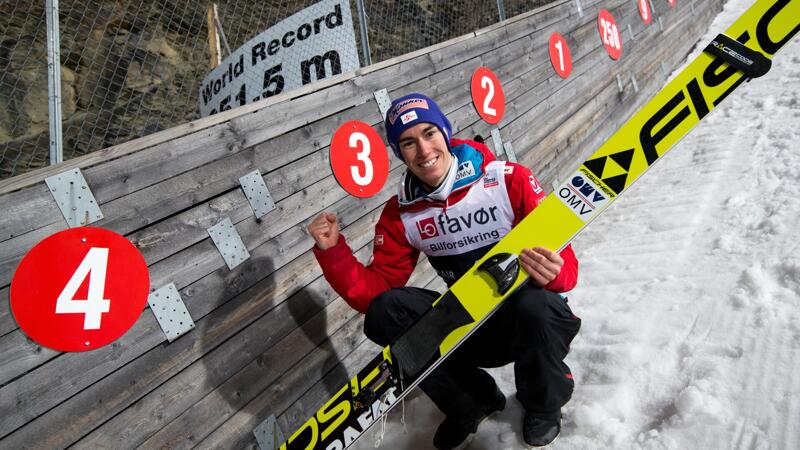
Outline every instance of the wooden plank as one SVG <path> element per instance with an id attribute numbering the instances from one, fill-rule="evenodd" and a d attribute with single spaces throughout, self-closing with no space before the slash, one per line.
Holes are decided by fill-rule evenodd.
<path id="1" fill-rule="evenodd" d="M 197 199 L 207 196 L 212 196 L 222 189 L 235 187 L 235 175 L 253 170 L 252 161 L 267 161 L 264 166 L 258 167 L 262 172 L 270 170 L 269 163 L 273 158 L 253 154 L 255 149 L 243 151 L 236 160 L 241 164 L 231 168 L 232 158 L 218 159 L 212 164 L 190 173 L 185 173 L 169 180 L 164 184 L 152 185 L 148 188 L 142 189 L 124 199 L 102 205 L 106 219 L 96 224 L 124 234 L 136 228 L 158 220 L 173 210 L 183 209 Z M 41 233 L 28 234 L 24 240 L 17 240 L 12 244 L 0 249 L 0 254 L 20 256 L 37 241 L 49 234 L 65 228 L 65 224 L 60 226 L 43 228 Z M 159 209 L 158 197 L 165 199 L 169 203 L 167 211 Z M 19 258 L 5 258 L 2 267 L 7 267 L 16 263 Z M 146 162 L 136 161 L 135 166 L 143 166 Z M 330 132 L 330 124 L 325 127 L 317 127 Z M 177 197 L 184 202 L 175 203 L 173 199 Z M 295 144 L 288 148 L 303 148 Z M 144 171 L 152 174 L 158 171 Z M 380 120 L 375 112 L 375 120 Z M 218 186 L 215 181 L 221 183 L 222 187 Z M 179 148 L 188 147 L 181 144 Z M 128 185 L 136 184 L 129 181 Z M 90 179 L 92 174 L 87 174 Z M 374 108 L 369 109 L 374 112 Z"/>
<path id="2" fill-rule="evenodd" d="M 63 403 L 15 432 L 3 442 L 16 443 L 35 443 L 41 447 L 64 447 L 77 440 L 89 431 L 114 416 L 197 360 L 206 352 L 211 351 L 231 337 L 248 323 L 258 318 L 282 316 L 287 306 L 281 303 L 281 290 L 285 290 L 285 281 L 292 281 L 293 285 L 287 290 L 300 291 L 288 300 L 295 303 L 290 308 L 300 321 L 307 314 L 302 311 L 307 307 L 310 314 L 318 305 L 305 304 L 309 296 L 301 294 L 307 289 L 314 293 L 314 298 L 332 298 L 334 295 L 317 271 L 311 275 L 316 277 L 307 287 L 301 285 L 309 279 L 298 272 L 304 267 L 314 268 L 310 254 L 287 265 L 285 280 L 275 277 L 265 279 L 230 302 L 197 322 L 197 330 L 168 345 L 159 346 Z M 270 344 L 281 332 L 265 333 L 264 344 Z M 62 431 L 56 435 L 46 432 L 55 425 Z M 126 381 L 135 379 L 135 384 Z"/>
<path id="3" fill-rule="evenodd" d="M 277 371 L 292 364 L 311 347 L 318 345 L 327 334 L 335 332 L 352 315 L 346 311 L 347 307 L 341 299 L 326 307 L 335 295 L 330 292 L 318 292 L 328 290 L 323 279 L 303 289 L 275 309 L 200 358 L 163 384 L 82 439 L 76 446 L 82 448 L 110 448 L 133 447 L 161 429 L 178 415 L 214 390 L 218 386 L 249 363 L 253 363 L 264 372 Z M 306 315 L 317 312 L 308 324 Z M 282 340 L 288 341 L 288 350 L 281 345 Z M 159 410 L 158 416 L 143 412 Z"/>
<path id="4" fill-rule="evenodd" d="M 196 289 L 202 293 L 211 293 L 210 297 L 214 298 L 218 298 L 215 294 L 224 295 L 228 290 L 225 286 L 226 283 L 220 282 L 225 280 L 215 273 L 215 276 L 218 281 L 210 283 L 211 286 L 207 288 L 199 288 L 193 286 L 185 290 L 182 294 L 185 300 L 187 299 L 187 294 L 190 298 L 193 295 L 190 293 Z M 216 306 L 214 302 L 210 302 L 206 299 L 201 305 L 206 309 L 200 313 L 204 313 Z M 197 318 L 198 316 L 197 309 L 191 307 L 192 303 L 188 300 L 187 300 L 193 317 Z M 345 221 L 349 220 L 349 215 L 347 211 L 343 211 L 342 219 Z M 301 243 L 299 248 L 304 251 L 312 245 L 308 243 L 304 245 Z M 64 372 L 64 367 L 59 367 L 55 370 L 59 373 Z M 239 282 L 241 281 L 241 277 L 232 277 Z M 272 251 L 265 254 L 278 253 L 279 252 Z M 227 274 L 227 270 L 223 269 L 222 272 Z M 255 254 L 254 257 L 258 258 L 259 254 Z M 298 233 L 301 234 L 305 237 L 304 232 Z M 48 379 L 44 375 L 43 378 Z"/>
<path id="5" fill-rule="evenodd" d="M 342 110 L 344 106 L 361 103 L 370 100 L 372 90 L 388 86 L 388 82 L 408 79 L 408 73 L 419 75 L 430 74 L 432 69 L 425 56 L 415 59 L 401 62 L 407 67 L 390 67 L 386 69 L 390 74 L 384 74 L 380 71 L 371 73 L 370 82 L 374 84 L 371 90 L 367 90 L 365 85 L 360 86 L 360 98 L 347 86 L 340 86 L 332 93 L 312 94 L 288 104 L 274 105 L 268 112 L 244 115 L 240 121 L 234 120 L 216 125 L 215 130 L 204 130 L 177 140 L 185 139 L 196 143 L 203 140 L 203 133 L 213 136 L 218 134 L 234 137 L 234 142 L 218 142 L 201 147 L 240 149 L 290 131 L 300 125 Z M 98 168 L 96 178 L 95 171 L 87 171 L 87 180 L 98 198 L 98 203 L 102 205 L 107 198 L 102 185 L 96 186 L 94 181 L 111 180 L 112 184 L 130 193 L 148 186 L 157 180 L 167 179 L 175 174 L 165 168 L 144 172 L 146 180 L 127 179 L 136 175 L 131 173 L 130 167 L 156 166 L 166 161 L 172 161 L 185 171 L 195 167 L 195 162 L 181 160 L 184 155 L 206 154 L 206 152 L 189 151 L 197 147 L 190 145 L 178 145 L 168 142 L 158 148 L 148 149 L 135 157 L 138 161 L 133 161 L 129 158 L 122 158 L 118 160 L 116 171 L 106 172 L 105 164 Z M 52 216 L 42 217 L 41 212 L 25 213 L 24 222 L 31 222 L 43 225 L 51 223 Z M 479 49 L 486 53 L 498 44 L 487 35 L 483 40 L 485 48 Z M 319 104 L 337 105 L 329 111 L 320 110 Z M 171 158 L 164 159 L 163 153 L 171 153 L 160 147 L 169 147 L 173 149 Z M 467 45 L 461 45 L 475 53 L 475 39 Z M 116 176 L 120 171 L 126 179 L 127 183 L 119 183 Z M 394 70 L 403 70 L 404 77 L 396 77 Z M 108 199 L 118 198 L 121 193 L 113 194 L 108 193 Z M 441 50 L 436 50 L 429 54 L 439 54 L 445 60 L 441 53 L 449 47 Z M 0 239 L 8 233 L 0 226 Z M 316 97 L 324 94 L 326 98 L 320 99 Z M 444 67 L 441 62 L 437 67 Z M 45 212 L 53 213 L 48 208 Z"/>
<path id="6" fill-rule="evenodd" d="M 279 280 L 290 279 L 289 287 L 294 286 L 304 272 L 317 277 L 318 273 L 308 271 L 317 267 L 291 264 L 284 266 L 286 261 L 291 261 L 295 258 L 303 257 L 306 265 L 314 258 L 307 250 L 311 248 L 313 242 L 304 231 L 305 225 L 300 223 L 278 237 L 273 246 L 262 246 L 253 252 L 251 260 L 241 265 L 233 273 L 223 267 L 193 285 L 188 286 L 180 292 L 192 317 L 197 321 L 215 308 L 222 305 L 240 291 L 254 285 L 278 269 L 273 261 L 280 263 Z M 34 371 L 35 376 L 28 375 L 24 388 L 34 392 L 29 395 L 30 408 L 37 410 L 57 403 L 59 398 L 65 398 L 75 393 L 78 386 L 63 384 L 60 374 L 80 372 L 85 363 L 86 354 L 68 354 L 68 361 L 57 360 Z M 152 314 L 146 313 L 138 320 L 147 324 L 144 328 L 150 332 L 147 336 L 130 331 L 114 344 L 121 348 L 118 355 L 107 347 L 90 352 L 106 362 L 102 365 L 109 372 L 163 342 L 164 337 L 159 327 L 153 325 Z M 380 212 L 379 208 L 362 220 L 358 220 L 363 214 L 361 208 L 341 210 L 342 219 L 346 225 L 352 218 L 356 230 L 371 229 Z M 355 243 L 362 241 L 367 242 L 371 239 L 365 231 L 358 231 L 352 238 Z M 100 377 L 99 369 L 80 378 L 83 384 Z M 3 387 L 0 391 L 0 399 L 5 392 Z M 6 387 L 10 389 L 19 382 Z M 33 367 L 25 367 L 26 372 Z M 4 429 L 0 426 L 0 436 Z M 277 280 L 275 285 L 282 286 Z M 127 342 L 134 339 L 135 343 Z"/>
<path id="7" fill-rule="evenodd" d="M 23 249 L 34 244 L 34 243 L 47 235 L 64 228 L 64 225 L 57 227 L 48 227 L 41 233 L 29 236 L 25 243 L 18 243 L 13 250 L 16 255 L 21 255 Z M 149 210 L 148 206 L 141 201 L 153 198 L 151 190 L 142 194 L 131 201 L 138 206 L 140 211 L 144 209 Z M 184 191 L 196 191 L 197 184 L 202 180 L 208 180 L 207 174 L 201 174 L 191 177 L 195 180 L 195 184 L 184 187 Z M 138 224 L 131 225 L 127 228 L 121 228 L 117 229 L 116 224 L 112 221 L 105 221 L 97 224 L 114 229 L 120 232 L 125 233 L 132 226 Z M 182 190 L 172 187 L 158 189 L 157 192 L 168 193 L 179 192 Z M 132 186 L 128 190 L 133 190 L 133 186 L 139 187 L 147 183 L 137 183 L 129 180 L 123 185 Z M 151 221 L 158 220 L 158 216 L 150 218 L 139 217 L 140 221 L 138 225 Z M 146 167 L 147 161 L 136 160 L 134 166 L 141 167 Z M 114 173 L 104 173 L 103 176 L 98 176 L 99 179 L 107 179 L 115 177 L 108 177 Z M 159 157 L 154 161 L 150 161 L 150 164 L 160 164 L 163 158 Z M 213 174 L 217 174 L 220 172 L 214 168 L 208 168 L 207 171 Z M 180 144 L 174 147 L 181 149 L 192 146 Z M 4 261 L 6 266 L 13 264 L 17 261 Z M 100 199 L 104 198 L 102 194 L 104 186 L 100 186 Z M 252 169 L 250 167 L 242 167 L 240 171 Z M 119 209 L 132 209 L 128 204 L 127 207 L 123 206 Z M 178 160 L 177 155 L 173 155 L 176 156 L 168 159 L 170 160 Z M 148 173 L 155 173 L 159 171 L 145 171 Z M 115 215 L 106 212 L 107 217 Z M 92 183 L 94 189 L 99 188 Z M 93 178 L 91 172 L 89 178 Z M 202 195 L 196 194 L 196 198 Z M 0 251 L 0 254 L 4 254 L 5 252 Z M 141 155 L 136 155 L 137 159 Z M 122 170 L 118 166 L 117 170 Z M 131 175 L 126 175 L 129 179 Z M 181 205 L 177 206 L 180 210 Z M 202 145 L 204 148 L 208 145 Z M 249 158 L 251 159 L 261 160 L 254 158 Z M 208 195 L 213 195 L 213 191 L 212 193 Z M 184 196 L 177 196 L 181 198 Z M 234 178 L 232 175 L 230 178 Z M 119 182 L 117 185 L 121 185 Z"/>
<path id="8" fill-rule="evenodd" d="M 205 230 L 201 230 L 203 234 L 205 234 Z"/>
<path id="9" fill-rule="evenodd" d="M 31 367 L 35 367 L 59 355 L 60 352 L 43 347 L 27 338 L 19 329 L 0 338 L 0 386 L 3 386 L 19 377 L 23 376 Z"/>
<path id="10" fill-rule="evenodd" d="M 220 422 L 246 405 L 248 399 L 274 385 L 273 381 L 288 370 L 296 371 L 281 355 L 310 352 L 301 364 L 307 366 L 307 360 L 313 361 L 313 366 L 299 372 L 298 377 L 310 379 L 308 374 L 331 369 L 339 361 L 335 354 L 339 351 L 346 352 L 356 343 L 354 337 L 362 328 L 362 316 L 341 301 L 333 303 L 334 308 L 323 319 L 327 322 L 349 320 L 344 327 L 333 333 L 328 341 L 323 341 L 326 335 L 314 336 L 313 341 L 300 330 L 289 339 L 284 339 L 274 350 L 274 355 L 263 354 L 264 359 L 268 362 L 267 367 L 260 367 L 255 361 L 245 369 L 229 379 L 212 394 L 205 397 L 192 408 L 142 443 L 139 448 L 190 448 L 216 427 L 207 425 Z"/>
<path id="11" fill-rule="evenodd" d="M 13 318 L 10 308 L 10 300 L 9 296 L 10 292 L 10 287 L 5 287 L 0 290 L 0 336 L 3 336 L 17 328 L 17 325 Z"/>
<path id="12" fill-rule="evenodd" d="M 205 180 L 208 178 L 204 174 L 200 174 L 192 178 Z M 123 232 L 127 231 L 124 229 L 120 229 L 110 224 L 104 224 L 112 228 L 117 228 L 117 231 Z M 169 188 L 167 189 L 161 189 L 162 191 L 167 192 L 174 192 L 176 189 Z M 218 173 L 219 171 L 215 168 L 211 168 L 207 170 L 212 173 Z M 146 195 L 143 194 L 142 197 L 147 198 L 151 198 L 150 192 L 146 192 Z M 137 218 L 141 219 L 143 221 L 149 220 L 145 217 L 138 216 Z M 195 189 L 190 186 L 190 187 L 185 188 L 186 191 Z M 132 203 L 141 204 L 141 202 L 137 199 Z M 183 233 L 172 233 L 174 234 L 183 236 Z M 250 159 L 261 160 L 261 158 L 247 158 Z M 203 235 L 205 235 L 205 229 L 201 230 Z M 13 261 L 8 264 L 14 263 Z"/>

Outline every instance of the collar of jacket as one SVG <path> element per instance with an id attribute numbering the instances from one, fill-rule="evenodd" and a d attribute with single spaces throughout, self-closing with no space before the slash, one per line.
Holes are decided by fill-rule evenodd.
<path id="1" fill-rule="evenodd" d="M 452 139 L 450 142 L 454 159 L 445 181 L 433 192 L 427 192 L 420 180 L 408 169 L 399 187 L 398 200 L 401 207 L 411 207 L 417 205 L 425 207 L 434 206 L 446 207 L 448 198 L 455 192 L 469 188 L 483 176 L 487 164 L 496 159 L 486 146 L 478 142 L 458 139 Z"/>

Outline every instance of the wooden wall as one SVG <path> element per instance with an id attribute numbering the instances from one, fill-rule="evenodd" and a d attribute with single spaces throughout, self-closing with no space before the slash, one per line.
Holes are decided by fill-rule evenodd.
<path id="1" fill-rule="evenodd" d="M 389 181 L 381 193 L 365 201 L 347 196 L 332 178 L 327 149 L 334 129 L 347 120 L 362 120 L 383 131 L 373 92 L 386 87 L 393 98 L 417 90 L 435 98 L 449 116 L 459 137 L 488 136 L 493 127 L 480 120 L 471 103 L 468 80 L 476 67 L 486 65 L 501 78 L 506 98 L 506 114 L 501 124 L 502 140 L 512 142 L 520 162 L 530 167 L 546 187 L 575 168 L 666 81 L 665 72 L 678 66 L 721 8 L 720 0 L 679 1 L 674 9 L 664 0 L 654 0 L 656 21 L 644 27 L 634 0 L 582 0 L 582 16 L 574 0 L 557 2 L 483 30 L 293 92 L 204 119 L 0 183 L 0 448 L 187 448 L 221 448 L 254 446 L 253 428 L 273 413 L 286 433 L 298 426 L 377 349 L 361 335 L 362 317 L 347 306 L 327 285 L 309 250 L 313 243 L 304 227 L 322 209 L 338 213 L 349 243 L 362 261 L 369 260 L 373 226 L 385 201 L 393 194 L 404 167 L 392 156 Z M 9 284 L 20 259 L 36 242 L 67 227 L 43 179 L 72 167 L 80 167 L 106 218 L 94 224 L 123 234 L 138 247 L 148 263 L 153 290 L 174 281 L 197 327 L 169 344 L 150 311 L 145 311 L 131 330 L 111 345 L 85 353 L 60 353 L 35 344 L 20 331 L 9 310 Z M 252 257 L 230 272 L 205 231 L 223 217 L 230 217 Z M 237 182 L 240 175 L 259 169 L 278 208 L 257 222 Z M 608 8 L 622 27 L 623 56 L 615 63 L 600 45 L 596 22 L 598 8 Z M 566 81 L 558 77 L 550 66 L 546 45 L 553 30 L 566 36 L 574 60 L 573 74 Z M 441 289 L 443 285 L 423 260 L 411 280 L 414 285 Z M 624 91 L 618 89 L 617 74 L 621 76 Z M 634 92 L 631 77 L 635 78 L 640 91 Z"/>

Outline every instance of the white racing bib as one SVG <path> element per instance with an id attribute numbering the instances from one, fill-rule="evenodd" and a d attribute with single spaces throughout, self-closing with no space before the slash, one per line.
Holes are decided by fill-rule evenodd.
<path id="1" fill-rule="evenodd" d="M 446 211 L 439 208 L 429 208 L 422 211 L 402 212 L 400 216 L 404 226 L 408 242 L 413 246 L 429 256 L 444 256 L 460 254 L 496 243 L 511 230 L 514 218 L 513 210 L 508 197 L 504 174 L 505 162 L 493 161 L 486 166 L 485 175 L 473 184 L 466 196 L 457 203 L 448 207 Z"/>

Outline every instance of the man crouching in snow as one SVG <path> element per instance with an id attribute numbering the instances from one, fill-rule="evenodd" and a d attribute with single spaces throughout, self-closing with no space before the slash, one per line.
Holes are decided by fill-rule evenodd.
<path id="1" fill-rule="evenodd" d="M 383 347 L 393 342 L 428 309 L 441 294 L 429 290 L 405 286 L 417 262 L 420 251 L 426 254 L 431 264 L 449 287 L 546 197 L 530 170 L 518 164 L 500 161 L 481 143 L 451 138 L 451 124 L 433 100 L 421 94 L 411 94 L 393 101 L 385 119 L 386 137 L 395 153 L 408 167 L 397 194 L 386 203 L 376 227 L 372 262 L 367 267 L 358 262 L 347 244 L 334 214 L 324 211 L 307 227 L 316 244 L 313 251 L 330 285 L 355 309 L 365 314 L 364 332 L 368 338 Z M 540 247 L 525 249 L 518 259 L 531 280 L 505 301 L 501 308 L 419 385 L 446 417 L 436 430 L 433 445 L 440 450 L 453 449 L 462 443 L 489 414 L 503 409 L 507 400 L 493 379 L 483 368 L 515 364 L 516 397 L 524 407 L 523 440 L 531 446 L 545 446 L 560 434 L 561 407 L 569 401 L 575 384 L 569 368 L 563 361 L 581 323 L 558 292 L 570 291 L 577 283 L 578 263 L 570 245 L 559 253 Z"/>

